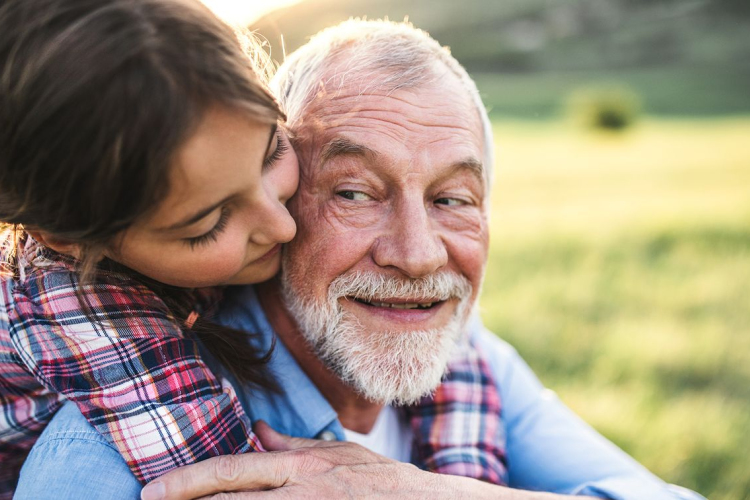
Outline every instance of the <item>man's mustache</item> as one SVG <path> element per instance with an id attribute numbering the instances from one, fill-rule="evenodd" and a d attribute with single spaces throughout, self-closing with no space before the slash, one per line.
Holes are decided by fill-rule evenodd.
<path id="1" fill-rule="evenodd" d="M 337 299 L 341 297 L 349 297 L 368 302 L 387 299 L 405 300 L 412 302 L 426 301 L 430 302 L 445 301 L 453 298 L 462 299 L 469 297 L 472 292 L 472 286 L 467 278 L 451 271 L 446 271 L 435 273 L 419 278 L 403 278 L 371 271 L 355 271 L 338 276 L 329 287 L 329 299 Z"/>

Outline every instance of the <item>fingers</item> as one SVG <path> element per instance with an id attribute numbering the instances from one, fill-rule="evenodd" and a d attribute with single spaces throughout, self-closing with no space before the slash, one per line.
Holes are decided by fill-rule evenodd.
<path id="1" fill-rule="evenodd" d="M 269 491 L 249 492 L 225 492 L 202 497 L 195 500 L 283 500 L 279 497 L 275 496 L 270 496 L 276 491 L 281 491 L 279 490 L 273 490 Z"/>
<path id="2" fill-rule="evenodd" d="M 260 420 L 253 424 L 253 431 L 260 440 L 264 448 L 269 451 L 284 451 L 290 449 L 287 440 L 290 436 L 283 435 L 277 432 L 262 420 Z"/>
<path id="3" fill-rule="evenodd" d="M 291 437 L 277 432 L 263 420 L 259 420 L 253 426 L 253 430 L 260 440 L 265 449 L 269 451 L 285 451 L 303 448 L 315 447 L 320 446 L 323 442 L 311 439 Z"/>
<path id="4" fill-rule="evenodd" d="M 227 492 L 201 497 L 195 500 L 302 500 L 302 497 L 284 493 L 286 489 L 273 489 L 275 490 L 244 492 Z M 309 498 L 316 498 L 314 497 L 306 497 Z"/>
<path id="5" fill-rule="evenodd" d="M 218 498 L 257 498 L 260 491 L 276 495 L 288 493 L 287 488 L 276 490 L 284 486 L 294 484 L 294 478 L 302 474 L 324 475 L 339 465 L 383 464 L 393 462 L 358 445 L 344 442 L 329 442 L 291 437 L 277 432 L 261 420 L 254 425 L 254 430 L 264 446 L 271 453 L 253 453 L 216 457 L 197 463 L 178 468 L 162 476 L 145 487 L 141 494 L 142 500 L 190 500 L 219 494 Z M 233 492 L 235 496 L 221 494 Z"/>
<path id="6" fill-rule="evenodd" d="M 249 496 L 256 494 L 252 492 L 227 492 L 201 497 L 195 500 L 260 500 L 255 496 Z"/>
<path id="7" fill-rule="evenodd" d="M 265 449 L 269 451 L 281 451 L 306 450 L 312 453 L 307 455 L 322 460 L 329 464 L 341 465 L 348 464 L 377 463 L 385 463 L 392 462 L 392 460 L 377 454 L 357 444 L 341 441 L 328 441 L 293 437 L 277 432 L 264 421 L 258 420 L 253 426 L 253 431 L 260 440 Z"/>
<path id="8" fill-rule="evenodd" d="M 173 470 L 147 485 L 141 492 L 141 500 L 181 500 L 194 499 L 222 492 L 234 492 L 251 490 L 266 490 L 283 486 L 289 478 L 289 468 L 282 467 L 281 460 L 277 454 L 269 453 L 250 453 L 241 455 L 227 455 L 213 458 Z"/>

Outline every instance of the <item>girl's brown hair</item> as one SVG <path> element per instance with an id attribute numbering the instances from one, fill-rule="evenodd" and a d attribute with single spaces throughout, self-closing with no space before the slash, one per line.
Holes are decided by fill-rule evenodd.
<path id="1" fill-rule="evenodd" d="M 175 152 L 190 135 L 208 108 L 219 105 L 246 112 L 253 120 L 271 124 L 284 117 L 255 69 L 264 54 L 250 41 L 241 42 L 236 33 L 196 0 L 0 0 L 0 217 L 0 221 L 27 229 L 41 230 L 81 247 L 80 271 L 83 282 L 96 278 L 97 261 L 116 235 L 154 207 L 169 189 L 169 169 Z M 262 382 L 261 358 L 247 345 L 245 334 L 202 321 L 197 328 L 209 349 L 243 381 Z M 132 274 L 159 294 L 180 322 L 190 311 L 190 293 L 152 282 Z"/>

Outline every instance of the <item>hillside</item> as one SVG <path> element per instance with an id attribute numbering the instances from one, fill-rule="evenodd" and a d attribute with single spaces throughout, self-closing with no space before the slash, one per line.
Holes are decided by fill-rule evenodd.
<path id="1" fill-rule="evenodd" d="M 294 6 L 271 13 L 252 26 L 270 41 L 275 59 L 283 59 L 280 41 L 283 32 L 286 51 L 291 52 L 321 29 L 351 17 L 403 19 L 408 16 L 409 20 L 449 47 L 457 58 L 477 78 L 489 104 L 498 114 L 535 118 L 552 117 L 559 109 L 566 94 L 575 88 L 595 81 L 612 81 L 624 83 L 643 96 L 647 112 L 662 115 L 750 114 L 750 10 L 737 0 L 710 1 L 636 0 L 570 0 L 562 3 L 545 0 L 471 0 L 460 2 L 452 0 L 308 0 Z M 538 88 L 539 98 L 523 106 L 504 96 L 516 89 Z M 493 77 L 498 75 L 508 77 L 499 84 Z"/>

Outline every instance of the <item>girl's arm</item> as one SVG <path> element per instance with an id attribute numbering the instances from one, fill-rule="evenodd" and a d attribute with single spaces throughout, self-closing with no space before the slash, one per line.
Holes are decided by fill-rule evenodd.
<path id="1" fill-rule="evenodd" d="M 83 293 L 91 309 L 88 315 L 83 312 L 75 292 L 77 284 L 75 273 L 63 270 L 55 271 L 45 270 L 29 278 L 13 291 L 14 307 L 9 313 L 12 340 L 25 365 L 48 389 L 62 394 L 75 403 L 86 418 L 121 454 L 139 481 L 145 483 L 176 467 L 214 456 L 262 450 L 231 386 L 216 379 L 201 358 L 196 341 L 185 337 L 161 300 L 146 288 L 124 277 L 113 284 L 95 284 Z"/>

